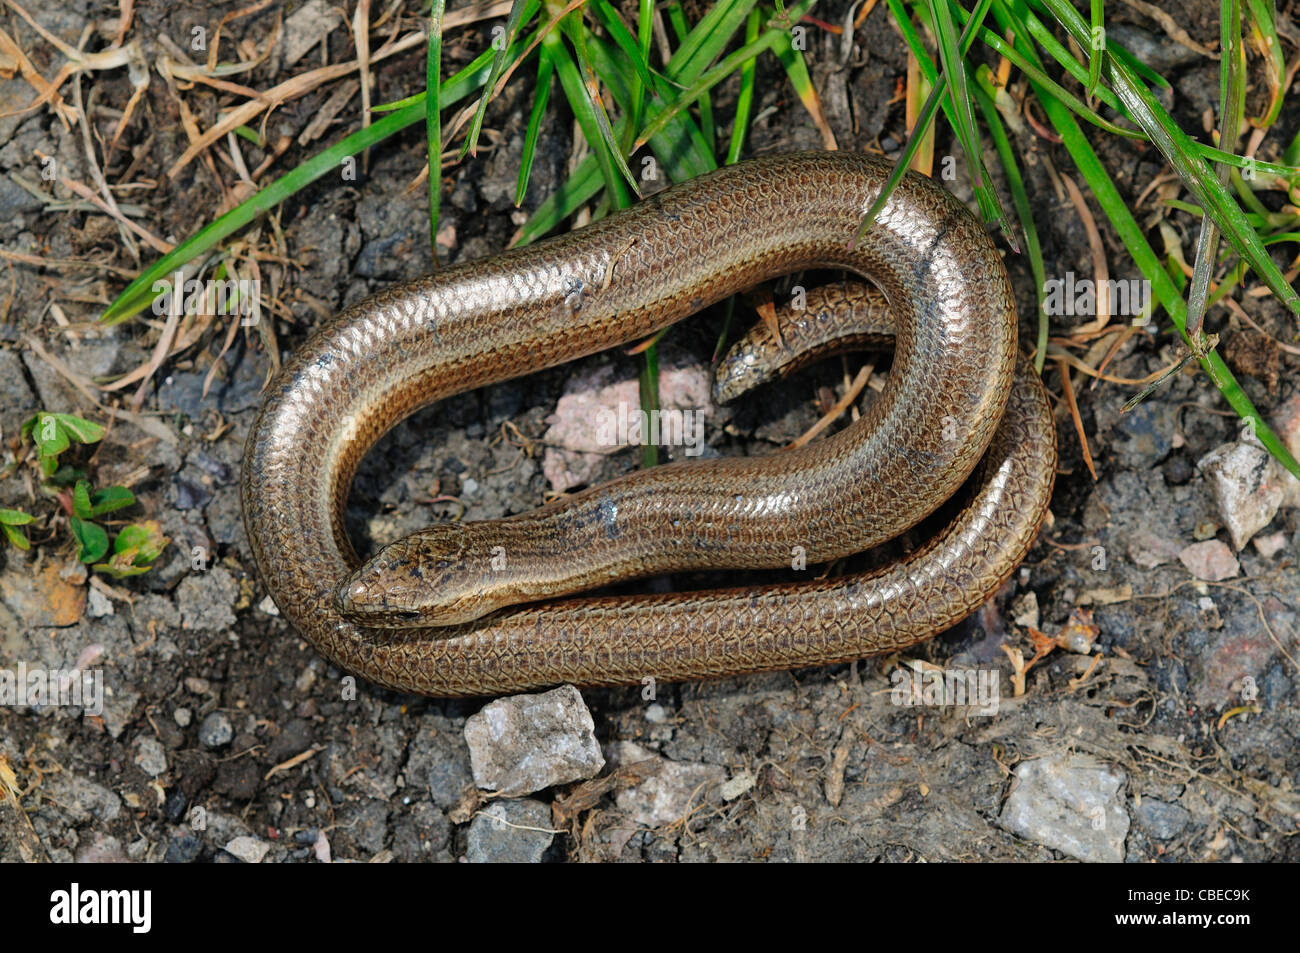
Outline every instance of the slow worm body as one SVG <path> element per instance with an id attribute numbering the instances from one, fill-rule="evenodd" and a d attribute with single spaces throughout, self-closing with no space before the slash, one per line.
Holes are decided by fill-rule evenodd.
<path id="1" fill-rule="evenodd" d="M 587 229 L 396 287 L 340 314 L 291 356 L 274 382 L 248 437 L 241 488 L 246 528 L 260 573 L 281 612 L 321 653 L 350 671 L 393 689 L 440 696 L 506 693 L 570 682 L 586 685 L 686 679 L 831 663 L 904 646 L 933 635 L 975 610 L 1019 564 L 1046 513 L 1055 469 L 1055 439 L 1047 398 L 1033 374 L 1015 368 L 1015 314 L 1005 268 L 980 224 L 941 189 L 916 175 L 903 180 L 862 245 L 850 241 L 889 170 L 881 159 L 840 153 L 808 153 L 756 159 L 675 187 Z M 773 457 L 696 461 L 638 472 L 532 514 L 435 532 L 433 563 L 380 554 L 377 576 L 364 574 L 342 524 L 346 496 L 359 459 L 397 421 L 435 400 L 635 340 L 764 279 L 808 268 L 845 269 L 873 280 L 888 300 L 897 334 L 890 383 L 862 420 L 831 437 Z M 658 596 L 582 598 L 511 608 L 622 578 L 682 569 L 788 565 L 795 550 L 811 565 L 860 551 L 917 524 L 957 490 L 983 456 L 969 499 L 949 526 L 922 548 L 882 570 L 820 581 Z M 435 613 L 414 612 L 413 583 L 433 584 Z M 488 566 L 485 553 L 503 551 L 506 568 Z"/>

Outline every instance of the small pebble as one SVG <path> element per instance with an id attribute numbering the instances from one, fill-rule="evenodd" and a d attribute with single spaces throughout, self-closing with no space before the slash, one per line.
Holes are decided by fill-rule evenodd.
<path id="1" fill-rule="evenodd" d="M 111 600 L 98 589 L 92 586 L 87 592 L 87 615 L 92 618 L 101 618 L 113 615 L 115 611 Z"/>
<path id="2" fill-rule="evenodd" d="M 142 736 L 136 739 L 133 760 L 144 772 L 152 777 L 158 777 L 167 771 L 167 761 L 164 749 L 159 741 L 155 738 L 147 736 Z"/>
<path id="3" fill-rule="evenodd" d="M 226 844 L 224 849 L 233 856 L 246 863 L 260 863 L 270 849 L 269 844 L 257 838 L 249 836 L 240 836 L 233 839 Z"/>
<path id="4" fill-rule="evenodd" d="M 186 678 L 184 682 L 186 689 L 191 693 L 197 695 L 205 695 L 209 693 L 211 687 L 207 679 L 192 676 Z"/>
<path id="5" fill-rule="evenodd" d="M 233 726 L 228 717 L 223 712 L 215 711 L 208 714 L 204 719 L 199 728 L 199 740 L 205 747 L 213 749 L 218 748 L 230 743 L 233 738 Z"/>

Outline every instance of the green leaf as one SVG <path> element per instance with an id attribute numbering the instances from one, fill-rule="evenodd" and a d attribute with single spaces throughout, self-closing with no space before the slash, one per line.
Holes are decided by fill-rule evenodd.
<path id="1" fill-rule="evenodd" d="M 25 551 L 30 550 L 30 543 L 25 534 L 15 526 L 7 523 L 0 523 L 0 529 L 3 529 L 6 536 L 15 547 Z"/>
<path id="2" fill-rule="evenodd" d="M 469 130 L 461 149 L 461 159 L 469 152 L 477 156 L 477 145 L 489 100 L 497 83 L 507 64 L 506 54 L 518 31 L 519 25 L 536 12 L 539 6 L 536 0 L 514 0 L 504 28 L 503 41 L 498 44 L 494 37 L 493 47 L 498 47 Z M 436 61 L 440 57 L 441 25 L 445 0 L 436 0 L 431 18 L 428 88 L 436 91 L 434 82 L 437 76 Z M 433 51 L 436 43 L 440 50 L 436 57 Z"/>
<path id="3" fill-rule="evenodd" d="M 115 541 L 114 551 L 120 553 L 130 549 L 139 549 L 147 541 L 149 534 L 149 528 L 140 524 L 131 524 L 121 530 Z"/>
<path id="4" fill-rule="evenodd" d="M 92 494 L 90 500 L 92 512 L 91 516 L 100 516 L 134 504 L 135 496 L 125 487 L 115 485 L 99 490 Z"/>
<path id="5" fill-rule="evenodd" d="M 69 447 L 72 439 L 82 443 L 95 443 L 103 438 L 104 428 L 74 415 L 40 411 L 22 424 L 21 434 L 24 439 L 30 437 L 38 452 L 42 475 L 47 482 L 55 482 L 56 474 L 62 470 L 58 463 L 58 456 Z"/>
<path id="6" fill-rule="evenodd" d="M 91 503 L 88 483 L 84 480 L 80 480 L 75 484 L 73 496 L 73 514 L 83 520 L 87 520 L 93 517 L 93 508 Z"/>
<path id="7" fill-rule="evenodd" d="M 1223 0 L 1221 11 L 1220 141 L 1227 149 L 1233 149 L 1237 141 L 1244 107 L 1245 83 L 1245 53 L 1240 31 L 1240 10 L 1236 0 Z M 1219 233 L 1215 222 L 1203 215 L 1187 306 L 1187 332 L 1194 336 L 1200 332 L 1208 301 L 1209 289 L 1218 260 Z M 1215 169 L 1214 178 L 1222 186 L 1226 186 L 1231 169 L 1225 165 Z"/>
<path id="8" fill-rule="evenodd" d="M 549 31 L 543 37 L 542 42 L 555 67 L 563 93 L 596 161 L 605 186 L 615 205 L 622 207 L 628 205 L 629 199 L 623 178 L 625 166 L 620 147 L 611 148 L 612 135 L 606 131 L 607 120 L 602 106 L 593 100 L 590 91 L 583 81 L 579 65 L 565 45 L 560 31 Z M 626 174 L 630 179 L 631 174 L 628 170 Z M 616 159 L 615 148 L 619 151 Z"/>
<path id="9" fill-rule="evenodd" d="M 957 129 L 957 118 L 949 97 L 945 95 L 949 88 L 949 78 L 946 71 L 941 75 L 935 70 L 899 0 L 888 0 L 896 21 L 932 88 L 918 115 L 911 134 L 887 180 L 861 222 L 856 238 L 859 242 L 865 237 L 894 190 L 906 173 L 938 109 L 942 105 L 952 125 Z M 969 19 L 958 42 L 962 54 L 967 53 L 989 4 L 982 1 L 976 12 L 978 16 Z M 1017 244 L 1007 231 L 1012 246 Z M 966 152 L 969 163 L 971 153 Z"/>
<path id="10" fill-rule="evenodd" d="M 33 442 L 42 458 L 54 459 L 70 445 L 69 432 L 59 424 L 58 415 L 44 412 L 36 414 L 33 427 L 24 429 L 32 436 Z"/>
<path id="11" fill-rule="evenodd" d="M 142 574 L 150 569 L 169 541 L 163 534 L 159 522 L 150 520 L 139 524 L 132 524 L 124 528 L 114 541 L 114 554 L 108 562 L 95 564 L 93 568 L 97 571 L 108 573 L 117 578 Z"/>
<path id="12" fill-rule="evenodd" d="M 764 52 L 775 48 L 784 37 L 784 32 L 769 22 L 768 27 L 756 41 L 739 47 L 716 65 L 702 73 L 683 90 L 678 100 L 665 108 L 653 111 L 648 116 L 649 121 L 638 135 L 636 143 L 638 147 L 667 126 L 672 119 L 714 86 L 731 76 L 742 64 Z M 789 10 L 790 19 L 797 21 L 813 6 L 813 0 L 805 0 Z M 682 81 L 680 77 L 672 76 L 677 81 Z"/>
<path id="13" fill-rule="evenodd" d="M 84 563 L 93 563 L 102 558 L 108 549 L 109 543 L 107 532 L 103 527 L 95 523 L 83 520 L 73 515 L 68 522 L 74 538 L 79 542 L 79 560 Z"/>
<path id="14" fill-rule="evenodd" d="M 235 134 L 255 145 L 259 148 L 265 148 L 265 141 L 256 131 L 245 125 L 239 125 L 234 130 Z"/>
<path id="15" fill-rule="evenodd" d="M 94 564 L 92 568 L 97 571 L 111 575 L 118 579 L 144 574 L 154 567 L 150 565 L 136 565 L 133 561 L 126 559 L 120 561 L 115 555 L 109 562 Z"/>
<path id="16" fill-rule="evenodd" d="M 725 164 L 734 164 L 742 155 L 750 124 L 755 88 L 756 61 L 750 60 L 742 65 L 733 127 Z M 761 16 L 758 10 L 751 10 L 746 26 L 745 43 L 750 45 L 758 38 L 761 21 Z"/>
<path id="17" fill-rule="evenodd" d="M 538 59 L 538 68 L 533 105 L 526 133 L 516 188 L 515 203 L 517 207 L 522 205 L 525 197 L 544 116 L 549 102 L 554 72 L 554 66 L 546 50 L 541 50 Z"/>
<path id="18" fill-rule="evenodd" d="M 1017 107 L 1004 89 L 998 89 L 981 77 L 989 72 L 987 66 L 981 66 L 977 76 L 976 101 L 981 108 L 995 149 L 998 154 L 1025 238 L 1025 248 L 1035 282 L 1038 320 L 1035 354 L 1035 370 L 1041 375 L 1046 355 L 1049 326 L 1049 319 L 1044 304 L 1044 290 L 1046 286 L 1046 271 L 1042 251 L 1022 174 L 998 111 L 999 101 L 1013 115 Z"/>
<path id="19" fill-rule="evenodd" d="M 22 511 L 0 508 L 0 524 L 16 526 L 29 524 L 34 521 L 35 517 Z"/>
<path id="20" fill-rule="evenodd" d="M 103 437 L 105 432 L 102 426 L 73 415 L 59 413 L 53 415 L 61 426 L 66 429 L 69 435 L 83 444 L 89 444 L 99 442 Z"/>
<path id="21" fill-rule="evenodd" d="M 50 473 L 46 474 L 46 483 L 55 486 L 69 486 L 81 479 L 86 479 L 87 474 L 84 468 L 68 464 L 59 466 Z M 42 468 L 44 473 L 44 464 L 47 459 L 52 463 L 58 462 L 51 458 L 42 458 Z"/>
<path id="22" fill-rule="evenodd" d="M 1091 0 L 1091 19 L 1089 67 L 1086 91 L 1087 97 L 1092 97 L 1095 93 L 1100 81 L 1102 64 L 1106 47 L 1106 39 L 1104 23 L 1104 0 Z"/>

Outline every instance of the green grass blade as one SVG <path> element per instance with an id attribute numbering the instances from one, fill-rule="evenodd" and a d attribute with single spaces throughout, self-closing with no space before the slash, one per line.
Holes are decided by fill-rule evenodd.
<path id="1" fill-rule="evenodd" d="M 1104 22 L 1104 0 L 1091 0 L 1091 23 L 1089 48 L 1090 52 L 1087 81 L 1085 89 L 1087 97 L 1093 97 L 1100 82 L 1103 57 L 1106 46 L 1106 38 Z"/>
<path id="2" fill-rule="evenodd" d="M 513 245 L 530 244 L 556 228 L 582 206 L 590 202 L 599 192 L 603 182 L 600 168 L 594 154 L 588 154 L 579 163 L 573 174 L 542 203 L 520 230 Z"/>
<path id="3" fill-rule="evenodd" d="M 704 135 L 689 113 L 684 111 L 677 114 L 664 131 L 652 137 L 649 144 L 664 168 L 668 181 L 684 181 L 716 168 L 716 162 Z M 588 52 L 599 77 L 606 85 L 625 117 L 635 110 L 630 109 L 640 77 L 622 54 L 596 36 L 588 37 Z M 620 144 L 627 143 L 623 151 L 632 155 L 635 137 L 626 118 L 621 118 L 614 124 Z M 655 102 L 661 102 L 676 97 L 676 92 L 669 82 L 652 74 L 652 79 L 658 91 Z M 644 105 L 644 95 L 640 101 Z"/>
<path id="4" fill-rule="evenodd" d="M 535 157 L 536 148 L 549 100 L 554 74 L 554 66 L 547 50 L 544 48 L 539 51 L 537 76 L 532 110 L 526 132 L 516 190 L 515 203 L 516 207 L 521 206 L 524 200 Z"/>
<path id="5" fill-rule="evenodd" d="M 600 94 L 599 84 L 587 50 L 586 31 L 580 7 L 562 19 L 561 28 L 570 43 L 581 79 L 581 89 L 585 96 L 571 95 L 570 104 L 578 118 L 589 146 L 597 152 L 603 165 L 611 166 L 624 178 L 613 185 L 607 183 L 612 201 L 617 208 L 627 207 L 631 199 L 623 185 L 624 181 L 639 195 L 639 183 L 627 165 L 623 147 L 617 140 Z M 564 82 L 564 66 L 558 63 L 560 70 L 563 86 Z M 596 136 L 590 132 L 594 128 Z"/>
<path id="6" fill-rule="evenodd" d="M 442 22 L 445 9 L 445 0 L 432 0 L 426 62 L 426 88 L 425 111 L 427 141 L 430 243 L 435 268 L 438 260 L 436 237 L 440 210 L 442 140 L 441 139 L 440 80 Z M 490 89 L 486 88 L 480 100 L 485 103 Z"/>
<path id="7" fill-rule="evenodd" d="M 1001 213 L 1000 203 L 988 185 L 987 171 L 983 167 L 981 139 L 967 82 L 967 73 L 964 57 L 967 47 L 965 43 L 966 37 L 959 37 L 955 27 L 949 0 L 929 0 L 930 11 L 937 34 L 939 55 L 957 122 L 955 132 L 964 151 L 972 174 L 972 187 L 977 194 L 991 193 L 993 203 Z M 979 22 L 973 18 L 968 25 L 970 37 L 978 28 Z M 983 12 L 987 12 L 989 3 L 981 4 Z"/>
<path id="8" fill-rule="evenodd" d="M 713 119 L 713 110 L 711 97 L 706 93 L 693 103 L 699 108 L 700 125 L 707 142 L 710 154 L 715 156 L 717 152 L 716 139 L 716 129 Z M 679 45 L 692 33 L 687 23 L 681 3 L 671 2 L 665 8 L 669 22 L 677 37 Z M 700 49 L 707 49 L 712 59 L 720 50 L 711 45 L 707 44 Z"/>
<path id="9" fill-rule="evenodd" d="M 593 104 L 577 67 L 559 32 L 550 31 L 543 36 L 542 43 L 553 62 L 564 93 L 572 111 L 595 157 L 606 187 L 620 207 L 626 204 L 627 195 L 621 173 L 602 134 L 601 124 Z"/>
<path id="10" fill-rule="evenodd" d="M 1044 303 L 1046 272 L 1041 246 L 1021 171 L 996 105 L 996 97 L 1006 98 L 1005 107 L 1013 113 L 1016 107 L 1004 90 L 995 90 L 991 83 L 981 82 L 976 92 L 976 102 L 980 105 L 993 144 L 1004 172 L 1025 240 L 1025 248 L 1035 283 L 1035 297 L 1037 304 L 1037 332 L 1034 364 L 1037 372 L 1042 373 L 1046 354 L 1049 322 Z"/>
<path id="11" fill-rule="evenodd" d="M 1208 169 L 1200 158 L 1193 142 L 1150 92 L 1123 63 L 1108 56 L 1104 68 L 1116 92 L 1125 103 L 1133 119 L 1147 134 L 1218 228 L 1259 277 L 1290 310 L 1300 314 L 1300 297 L 1285 279 L 1246 220 L 1243 211 L 1229 192 Z M 1086 34 L 1086 25 L 1075 9 L 1065 0 L 1042 0 L 1077 41 Z"/>
<path id="12" fill-rule="evenodd" d="M 745 22 L 749 11 L 756 5 L 756 0 L 725 0 L 710 8 L 669 59 L 666 69 L 667 75 L 676 82 L 687 85 L 697 80 L 722 53 Z"/>
<path id="13" fill-rule="evenodd" d="M 420 121 L 425 118 L 425 93 L 420 93 L 371 125 L 351 134 L 278 179 L 186 240 L 163 256 L 129 284 L 109 306 L 99 320 L 106 325 L 116 324 L 131 317 L 149 305 L 154 297 L 153 285 L 187 264 L 208 253 L 224 239 L 314 181 L 337 169 L 342 161 Z M 492 51 L 487 51 L 441 86 L 441 99 L 444 107 L 465 98 L 483 85 L 490 67 Z"/>
<path id="14" fill-rule="evenodd" d="M 643 352 L 643 361 L 639 379 L 639 392 L 641 409 L 648 415 L 659 409 L 660 404 L 658 391 L 659 367 L 657 345 L 652 345 Z M 659 465 L 659 451 L 658 446 L 648 441 L 642 443 L 641 451 L 643 468 L 649 468 Z"/>
<path id="15" fill-rule="evenodd" d="M 493 40 L 493 46 L 496 51 L 488 78 L 460 153 L 461 159 L 468 153 L 477 155 L 477 144 L 488 104 L 498 80 L 507 66 L 507 53 L 517 33 L 520 24 L 535 15 L 541 4 L 537 0 L 514 0 L 503 33 Z M 441 43 L 440 28 L 442 11 L 437 7 L 446 5 L 444 0 L 440 4 L 435 0 L 435 10 L 439 25 L 439 34 L 435 42 L 432 31 L 430 35 L 430 46 Z"/>
<path id="16" fill-rule="evenodd" d="M 1252 124 L 1260 128 L 1268 128 L 1275 123 L 1280 113 L 1285 97 L 1283 85 L 1287 71 L 1282 39 L 1278 33 L 1275 22 L 1275 3 L 1271 0 L 1246 0 L 1252 34 L 1265 59 L 1266 80 L 1270 93 L 1269 107 L 1261 117 L 1251 120 Z"/>
<path id="17" fill-rule="evenodd" d="M 918 114 L 916 123 L 889 177 L 863 219 L 856 236 L 857 241 L 862 240 L 887 202 L 894 189 L 904 176 L 932 121 L 938 107 L 943 103 L 950 122 L 955 125 L 956 120 L 949 103 L 945 103 L 944 95 L 948 87 L 946 71 L 942 75 L 937 71 L 900 0 L 887 0 L 890 8 L 923 73 L 932 86 L 930 94 Z M 962 56 L 968 51 L 979 25 L 979 19 L 971 19 L 966 25 L 959 42 Z M 977 15 L 987 11 L 989 3 L 983 3 L 976 10 Z"/>
<path id="18" fill-rule="evenodd" d="M 1243 112 L 1245 88 L 1245 52 L 1241 34 L 1241 11 L 1237 0 L 1221 0 L 1221 118 L 1220 143 L 1230 150 L 1235 148 Z M 1202 219 L 1188 300 L 1187 326 L 1189 335 L 1195 338 L 1201 331 L 1211 282 L 1216 264 L 1219 234 L 1214 221 L 1207 215 Z M 1230 167 L 1220 166 L 1214 174 L 1220 185 L 1227 185 Z"/>
<path id="19" fill-rule="evenodd" d="M 735 163 L 742 154 L 749 127 L 753 106 L 756 66 L 756 61 L 752 59 L 743 64 L 741 68 L 740 83 L 734 120 L 726 160 L 727 165 Z M 751 10 L 747 20 L 745 45 L 751 44 L 757 40 L 761 23 L 761 16 L 757 10 Z"/>
<path id="20" fill-rule="evenodd" d="M 1070 111 L 1043 90 L 1035 89 L 1049 121 L 1053 124 L 1083 177 L 1140 271 L 1151 283 L 1154 294 L 1169 314 L 1177 330 L 1186 338 L 1186 312 L 1181 290 L 1169 276 Z M 1217 352 L 1211 351 L 1200 358 L 1201 365 L 1230 406 L 1244 419 L 1251 420 L 1262 444 L 1293 474 L 1300 478 L 1300 466 L 1274 432 L 1266 425 Z M 1022 53 L 1033 55 L 1032 49 L 1021 46 Z"/>
<path id="21" fill-rule="evenodd" d="M 775 47 L 782 37 L 783 31 L 769 24 L 756 41 L 742 46 L 730 54 L 714 67 L 706 71 L 685 89 L 678 101 L 654 112 L 648 117 L 649 121 L 638 136 L 635 144 L 639 147 L 649 140 L 651 136 L 663 130 L 672 119 L 703 93 L 735 72 L 741 64 Z M 798 19 L 812 7 L 816 0 L 803 0 L 789 11 L 791 18 Z"/>
<path id="22" fill-rule="evenodd" d="M 979 38 L 996 52 L 1005 57 L 1018 69 L 1069 107 L 1076 114 L 1090 123 L 1114 135 L 1136 139 L 1146 139 L 1142 132 L 1128 129 L 1110 122 L 1052 79 L 1037 65 L 1022 55 L 1013 45 L 1009 44 L 994 32 L 982 26 L 979 31 Z M 1098 87 L 1096 92 L 1103 101 L 1112 100 L 1109 105 L 1122 111 L 1118 98 L 1106 87 Z M 1080 73 L 1079 80 L 1085 80 L 1088 76 L 1071 56 L 1066 58 Z M 957 12 L 959 19 L 968 20 L 969 15 L 958 6 Z"/>
<path id="23" fill-rule="evenodd" d="M 149 305 L 154 296 L 153 284 L 215 247 L 219 242 L 320 177 L 337 170 L 341 161 L 411 125 L 421 121 L 426 115 L 422 96 L 420 101 L 401 109 L 346 137 L 334 146 L 318 154 L 222 216 L 162 257 L 130 284 L 106 310 L 99 321 L 107 325 L 116 324 L 134 315 Z"/>

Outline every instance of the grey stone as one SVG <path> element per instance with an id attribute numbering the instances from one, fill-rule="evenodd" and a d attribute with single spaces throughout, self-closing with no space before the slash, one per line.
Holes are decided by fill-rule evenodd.
<path id="1" fill-rule="evenodd" d="M 196 837 L 187 834 L 174 837 L 169 843 L 164 855 L 164 863 L 190 863 L 197 859 L 202 849 L 202 842 Z"/>
<path id="2" fill-rule="evenodd" d="M 101 618 L 114 614 L 115 610 L 110 599 L 98 589 L 92 586 L 87 590 L 87 616 L 91 618 Z"/>
<path id="3" fill-rule="evenodd" d="M 347 804 L 339 813 L 339 825 L 346 831 L 349 839 L 361 850 L 372 856 L 382 851 L 389 838 L 389 819 L 390 809 L 386 802 L 373 798 L 368 798 L 360 802 Z"/>
<path id="4" fill-rule="evenodd" d="M 0 348 L 0 431 L 7 441 L 16 438 L 23 422 L 37 410 L 36 399 L 27 383 L 21 359 L 16 351 Z"/>
<path id="5" fill-rule="evenodd" d="M 999 819 L 1000 826 L 1018 836 L 1060 851 L 1081 861 L 1122 863 L 1129 820 L 1119 793 L 1126 779 L 1124 774 L 1087 756 L 1075 754 L 1046 757 L 1022 762 L 1015 771 L 1018 783 L 1006 801 Z"/>
<path id="6" fill-rule="evenodd" d="M 368 278 L 404 278 L 426 273 L 434 266 L 429 250 L 426 207 L 422 223 L 421 216 L 422 202 L 417 193 L 407 195 L 399 191 L 394 193 L 366 195 L 357 205 L 356 215 L 364 240 L 355 265 L 355 273 Z"/>
<path id="7" fill-rule="evenodd" d="M 78 846 L 75 857 L 77 863 L 128 863 L 129 859 L 124 852 L 120 842 L 116 837 L 95 831 L 90 840 Z"/>
<path id="8" fill-rule="evenodd" d="M 495 801 L 476 816 L 469 828 L 466 858 L 470 863 L 538 863 L 553 840 L 551 812 L 548 806 L 534 799 Z"/>
<path id="9" fill-rule="evenodd" d="M 1172 450 L 1174 436 L 1177 431 L 1177 406 L 1167 402 L 1147 401 L 1120 418 L 1116 430 L 1128 439 L 1114 441 L 1114 449 L 1117 457 L 1124 466 L 1140 471 L 1148 470 L 1158 465 Z"/>
<path id="10" fill-rule="evenodd" d="M 221 631 L 233 626 L 236 620 L 232 609 L 239 595 L 238 584 L 230 573 L 222 566 L 214 566 L 205 572 L 192 573 L 182 580 L 177 590 L 176 600 L 180 612 L 183 628 L 210 631 Z"/>
<path id="11" fill-rule="evenodd" d="M 46 791 L 50 799 L 67 813 L 71 821 L 77 824 L 89 822 L 93 819 L 105 822 L 114 820 L 121 812 L 122 802 L 118 795 L 109 789 L 85 777 L 63 773 L 48 777 Z"/>
<path id="12" fill-rule="evenodd" d="M 1106 35 L 1108 39 L 1116 40 L 1138 60 L 1161 74 L 1179 66 L 1198 60 L 1202 55 L 1162 34 L 1157 34 L 1129 24 L 1111 24 L 1106 23 Z"/>
<path id="13" fill-rule="evenodd" d="M 162 745 L 156 738 L 147 735 L 143 735 L 135 740 L 133 759 L 136 765 L 140 767 L 144 772 L 152 777 L 157 777 L 167 772 L 167 761 L 165 751 Z"/>
<path id="14" fill-rule="evenodd" d="M 246 863 L 260 863 L 270 849 L 270 844 L 252 836 L 240 836 L 232 839 L 225 845 L 224 849 L 233 856 Z"/>
<path id="15" fill-rule="evenodd" d="M 111 737 L 119 738 L 134 718 L 135 709 L 141 698 L 141 693 L 126 689 L 113 690 L 109 688 L 106 690 L 102 717 Z"/>
<path id="16" fill-rule="evenodd" d="M 1191 817 L 1190 812 L 1180 805 L 1170 803 L 1153 798 L 1143 797 L 1136 807 L 1136 824 L 1154 838 L 1163 841 L 1171 840 L 1187 825 Z"/>
<path id="17" fill-rule="evenodd" d="M 478 787 L 514 797 L 555 785 L 592 777 L 604 767 L 604 760 L 594 734 L 594 722 L 578 690 L 572 686 L 562 686 L 544 694 L 511 696 L 492 702 L 467 720 L 464 732 L 469 747 L 473 777 Z"/>
<path id="18" fill-rule="evenodd" d="M 234 730 L 229 718 L 222 711 L 213 711 L 204 718 L 199 728 L 199 741 L 206 747 L 213 749 L 218 748 L 230 743 L 233 738 Z"/>
<path id="19" fill-rule="evenodd" d="M 1266 450 L 1252 443 L 1234 442 L 1221 445 L 1199 460 L 1197 468 L 1206 478 L 1212 490 L 1218 510 L 1231 537 L 1234 549 L 1240 551 L 1255 533 L 1270 523 L 1283 501 L 1285 489 L 1280 469 Z"/>
<path id="20" fill-rule="evenodd" d="M 209 409 L 216 408 L 226 415 L 260 405 L 264 369 L 259 366 L 260 362 L 245 355 L 233 360 L 227 355 L 229 371 L 225 376 L 219 375 L 209 384 L 206 396 L 204 390 L 208 371 L 176 371 L 164 377 L 158 386 L 157 398 L 160 409 L 169 415 L 178 412 L 192 418 L 200 418 Z"/>
<path id="21" fill-rule="evenodd" d="M 654 762 L 654 771 L 639 784 L 618 791 L 614 798 L 618 809 L 642 826 L 655 828 L 673 823 L 688 815 L 690 811 L 712 797 L 723 796 L 723 789 L 728 779 L 726 770 L 720 766 L 696 762 L 673 761 L 663 758 L 632 742 L 620 742 L 611 749 L 611 762 L 619 766 L 631 765 L 648 760 Z M 752 775 L 747 782 L 739 777 L 726 792 L 738 798 L 753 782 Z"/>

